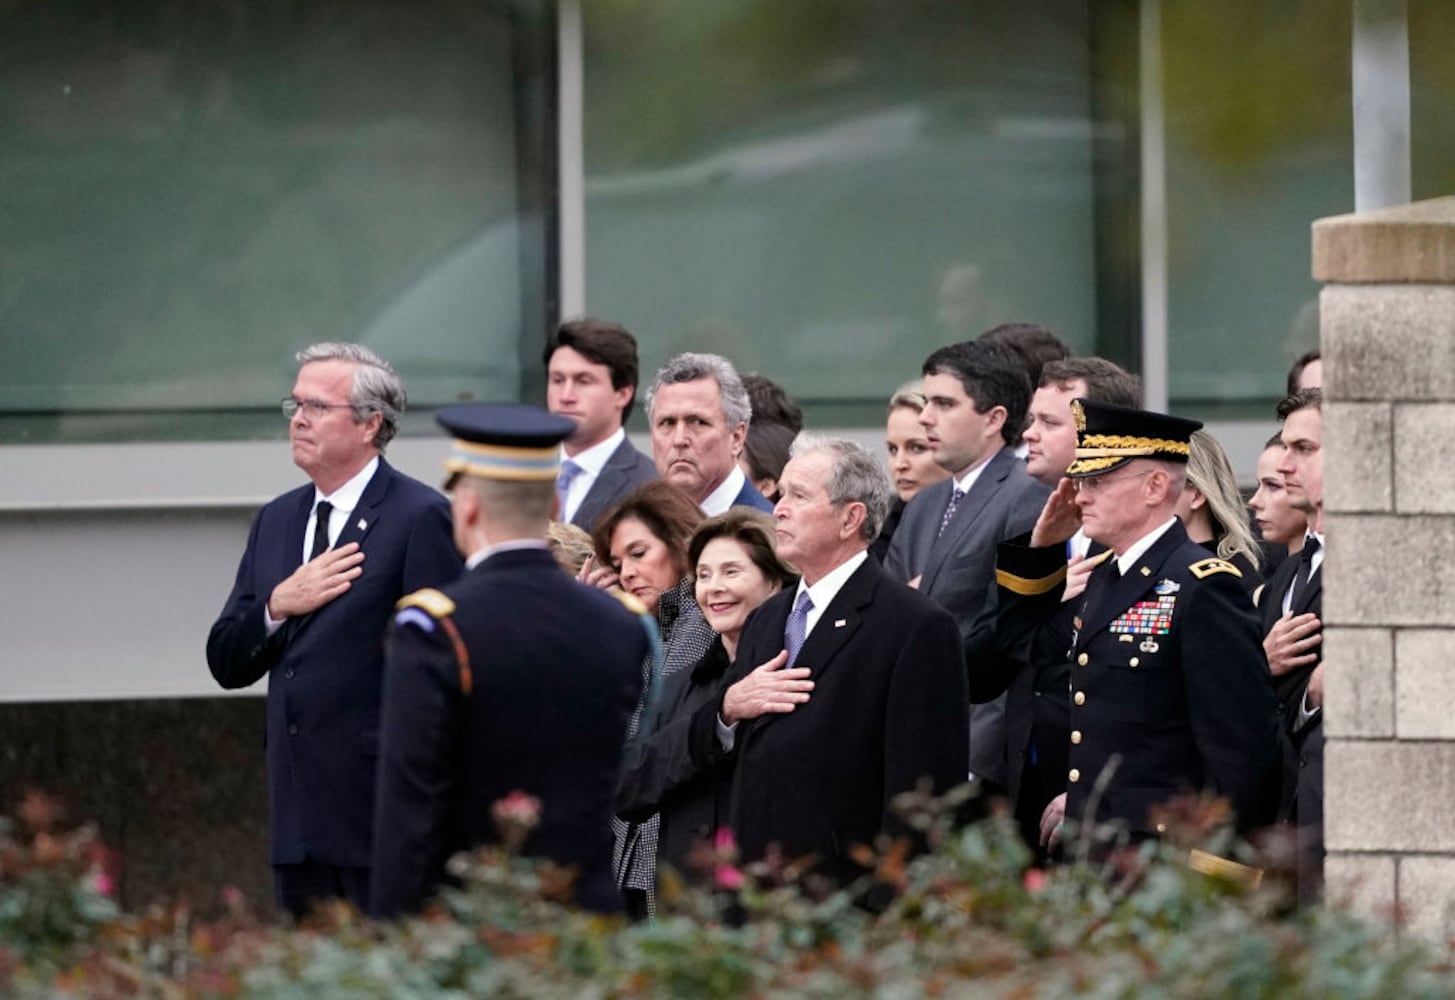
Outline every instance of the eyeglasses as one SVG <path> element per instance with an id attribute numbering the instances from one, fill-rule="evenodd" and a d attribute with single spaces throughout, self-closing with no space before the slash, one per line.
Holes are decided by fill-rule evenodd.
<path id="1" fill-rule="evenodd" d="M 283 415 L 291 421 L 301 409 L 310 419 L 322 419 L 330 409 L 343 409 L 354 410 L 353 404 L 328 404 L 318 400 L 299 400 L 293 397 L 288 397 L 281 400 L 281 408 Z"/>
<path id="2" fill-rule="evenodd" d="M 1114 482 L 1129 479 L 1140 479 L 1158 470 L 1147 470 L 1142 472 L 1125 475 L 1108 475 L 1079 478 L 1073 480 L 1077 492 L 1087 492 L 1094 493 L 1098 492 L 1109 482 Z"/>

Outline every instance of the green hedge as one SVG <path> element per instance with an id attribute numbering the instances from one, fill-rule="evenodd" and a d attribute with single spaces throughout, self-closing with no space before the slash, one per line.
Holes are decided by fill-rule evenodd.
<path id="1" fill-rule="evenodd" d="M 1169 842 L 1125 850 L 1094 864 L 1086 847 L 1068 864 L 1045 872 L 1026 869 L 1027 854 L 1003 816 L 960 829 L 945 821 L 947 803 L 908 796 L 902 805 L 935 846 L 931 853 L 906 861 L 900 844 L 864 856 L 866 884 L 845 891 L 818 884 L 791 864 L 762 864 L 740 871 L 727 841 L 703 850 L 703 868 L 738 893 L 712 892 L 665 879 L 657 922 L 637 926 L 580 912 L 558 902 L 570 881 L 567 873 L 525 861 L 504 847 L 456 858 L 451 866 L 461 881 L 423 916 L 392 924 L 369 923 L 341 904 L 321 911 L 301 928 L 259 923 L 241 899 L 228 898 L 221 919 L 200 921 L 182 907 L 124 915 L 109 900 L 108 858 L 90 829 L 60 831 L 51 805 L 36 796 L 0 834 L 0 997 L 253 998 L 311 1000 L 513 997 L 884 997 L 1270 997 L 1455 997 L 1455 979 L 1448 958 L 1331 909 L 1294 911 L 1278 878 L 1254 890 L 1188 869 L 1187 844 L 1206 840 L 1219 813 L 1196 804 L 1181 807 Z M 855 904 L 869 885 L 897 890 L 880 913 Z M 508 834 L 516 844 L 530 817 Z"/>

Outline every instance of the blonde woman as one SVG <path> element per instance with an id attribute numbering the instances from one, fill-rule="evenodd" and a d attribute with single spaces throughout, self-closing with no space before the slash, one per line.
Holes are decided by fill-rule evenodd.
<path id="1" fill-rule="evenodd" d="M 1186 482 L 1176 510 L 1191 539 L 1241 570 L 1243 587 L 1251 596 L 1263 582 L 1261 571 L 1261 553 L 1247 520 L 1246 509 L 1238 489 L 1231 464 L 1222 446 L 1207 432 L 1199 430 L 1192 434 Z"/>

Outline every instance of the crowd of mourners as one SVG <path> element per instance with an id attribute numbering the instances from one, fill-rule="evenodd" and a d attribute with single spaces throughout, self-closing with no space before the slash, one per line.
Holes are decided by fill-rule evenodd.
<path id="1" fill-rule="evenodd" d="M 711 353 L 684 353 L 664 361 L 639 398 L 638 342 L 623 326 L 587 318 L 562 324 L 546 339 L 546 408 L 460 403 L 436 414 L 451 438 L 443 495 L 391 467 L 383 456 L 406 404 L 404 386 L 389 364 L 361 345 L 324 343 L 300 352 L 297 382 L 283 403 L 293 460 L 310 481 L 261 509 L 207 647 L 212 675 L 229 689 L 268 678 L 267 753 L 273 864 L 279 907 L 299 916 L 323 898 L 341 897 L 383 917 L 420 910 L 445 880 L 450 855 L 496 838 L 499 805 L 521 792 L 540 803 L 524 852 L 570 868 L 578 905 L 649 920 L 662 871 L 706 879 L 712 846 L 730 839 L 742 859 L 799 861 L 810 878 L 855 888 L 862 905 L 880 905 L 886 888 L 865 880 L 864 851 L 895 839 L 923 846 L 893 804 L 903 791 L 942 793 L 970 781 L 978 792 L 960 818 L 1006 809 L 1038 864 L 1056 864 L 1072 848 L 1105 853 L 1166 834 L 1166 804 L 1185 794 L 1225 799 L 1231 826 L 1244 837 L 1283 833 L 1301 902 L 1319 898 L 1322 866 L 1322 363 L 1314 351 L 1293 365 L 1246 499 L 1225 449 L 1195 421 L 1143 409 L 1140 378 L 1104 358 L 1077 356 L 1048 328 L 1010 323 L 934 351 L 887 400 L 883 454 L 845 437 L 806 432 L 801 408 L 776 382 Z M 638 451 L 624 429 L 638 406 L 650 431 L 651 455 Z M 1258 875 L 1228 859 L 1195 852 L 1190 863 Z"/>

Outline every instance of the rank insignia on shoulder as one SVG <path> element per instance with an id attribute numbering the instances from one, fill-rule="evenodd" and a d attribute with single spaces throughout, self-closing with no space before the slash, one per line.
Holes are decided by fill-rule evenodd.
<path id="1" fill-rule="evenodd" d="M 1201 560 L 1192 564 L 1188 569 L 1196 578 L 1203 579 L 1218 573 L 1228 573 L 1238 578 L 1242 576 L 1241 571 L 1234 565 L 1222 559 L 1213 557 Z"/>
<path id="2" fill-rule="evenodd" d="M 628 610 L 639 617 L 649 614 L 649 610 L 646 604 L 634 595 L 626 591 L 618 589 L 613 589 L 607 592 L 615 598 Z"/>
<path id="3" fill-rule="evenodd" d="M 407 595 L 396 604 L 396 610 L 401 611 L 412 608 L 419 608 L 435 619 L 443 619 L 453 614 L 456 609 L 455 603 L 443 593 L 431 588 L 425 588 Z"/>
<path id="4" fill-rule="evenodd" d="M 1155 593 L 1162 595 L 1176 594 L 1180 592 L 1180 584 L 1164 577 L 1155 587 Z"/>

